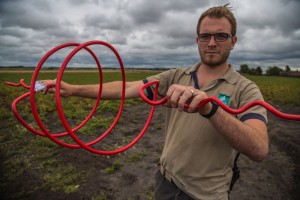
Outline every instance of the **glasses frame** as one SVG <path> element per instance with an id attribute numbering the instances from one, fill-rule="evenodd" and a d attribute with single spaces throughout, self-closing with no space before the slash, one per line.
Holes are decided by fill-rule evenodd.
<path id="1" fill-rule="evenodd" d="M 210 41 L 212 36 L 213 36 L 215 41 L 218 42 L 224 42 L 228 40 L 228 38 L 233 37 L 233 35 L 227 33 L 221 32 L 219 33 L 212 34 L 208 33 L 198 33 L 198 40 L 201 42 L 208 42 Z M 220 41 L 220 37 L 218 37 L 218 35 L 220 36 L 221 35 L 226 36 L 226 39 L 223 40 L 222 38 Z M 210 37 L 206 40 L 203 40 L 203 37 L 201 40 L 201 36 L 208 36 Z"/>

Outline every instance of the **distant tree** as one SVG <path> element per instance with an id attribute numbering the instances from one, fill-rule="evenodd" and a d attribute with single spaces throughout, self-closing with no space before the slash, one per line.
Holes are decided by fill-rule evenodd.
<path id="1" fill-rule="evenodd" d="M 269 67 L 266 72 L 267 75 L 275 76 L 279 76 L 281 71 L 282 73 L 283 71 L 284 70 L 276 66 L 272 67 Z"/>
<path id="2" fill-rule="evenodd" d="M 258 75 L 262 75 L 262 70 L 260 66 L 259 65 L 256 69 Z"/>
<path id="3" fill-rule="evenodd" d="M 240 66 L 240 73 L 249 73 L 249 68 L 247 64 L 244 64 Z"/>
<path id="4" fill-rule="evenodd" d="M 287 64 L 285 67 L 285 72 L 290 72 L 291 70 L 289 66 Z"/>
<path id="5" fill-rule="evenodd" d="M 258 74 L 256 69 L 255 68 L 251 68 L 248 70 L 248 74 L 255 75 L 257 75 Z"/>

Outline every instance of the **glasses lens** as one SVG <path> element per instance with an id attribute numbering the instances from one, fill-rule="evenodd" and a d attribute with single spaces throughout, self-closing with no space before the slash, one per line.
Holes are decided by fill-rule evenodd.
<path id="1" fill-rule="evenodd" d="M 215 36 L 215 40 L 218 41 L 226 41 L 228 39 L 229 35 L 230 34 L 224 33 L 216 33 Z"/>
<path id="2" fill-rule="evenodd" d="M 205 41 L 209 41 L 211 36 L 210 34 L 199 34 L 198 36 L 199 40 L 205 42 Z"/>

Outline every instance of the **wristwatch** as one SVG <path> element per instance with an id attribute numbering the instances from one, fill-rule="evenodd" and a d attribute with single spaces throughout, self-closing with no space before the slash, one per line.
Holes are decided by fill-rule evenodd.
<path id="1" fill-rule="evenodd" d="M 219 107 L 219 104 L 218 104 L 213 101 L 211 102 L 212 104 L 212 108 L 211 110 L 208 114 L 204 115 L 200 115 L 208 119 L 214 115 Z"/>

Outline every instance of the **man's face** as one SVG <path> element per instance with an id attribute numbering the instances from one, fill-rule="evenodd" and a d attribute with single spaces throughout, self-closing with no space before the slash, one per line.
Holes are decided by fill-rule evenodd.
<path id="1" fill-rule="evenodd" d="M 221 65 L 222 64 L 226 63 L 229 56 L 230 52 L 233 48 L 237 40 L 236 36 L 231 37 L 231 36 L 226 40 L 224 41 L 216 41 L 216 38 L 213 36 L 211 36 L 208 41 L 200 41 L 199 37 L 197 38 L 198 48 L 200 54 L 201 60 L 202 63 L 212 67 Z M 202 21 L 199 28 L 199 33 L 202 34 L 207 34 L 226 33 L 231 35 L 231 29 L 231 25 L 227 18 L 224 17 L 220 18 L 215 18 L 205 17 Z"/>

